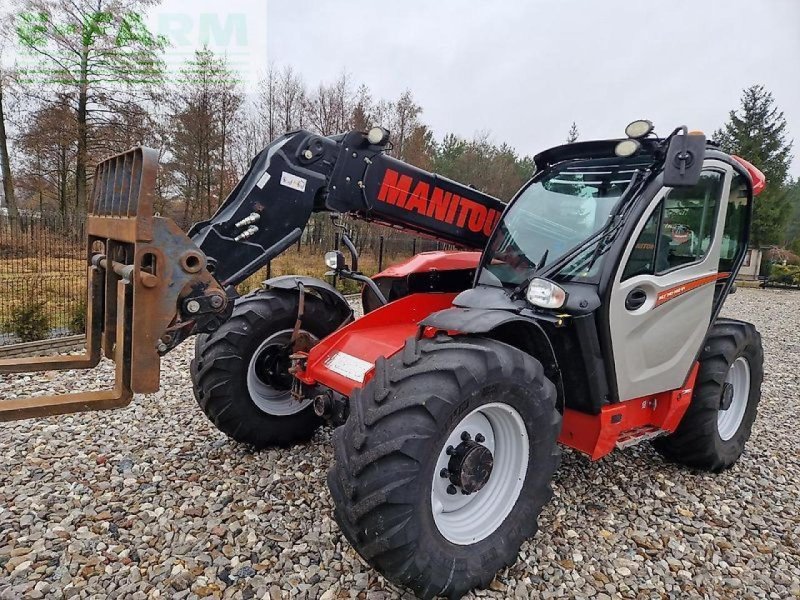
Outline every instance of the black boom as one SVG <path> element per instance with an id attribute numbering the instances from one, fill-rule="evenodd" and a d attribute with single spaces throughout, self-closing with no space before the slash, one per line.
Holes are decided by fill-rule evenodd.
<path id="1" fill-rule="evenodd" d="M 323 137 L 304 130 L 286 135 L 272 143 L 253 160 L 249 170 L 213 217 L 194 226 L 189 234 L 207 257 L 216 279 L 225 286 L 238 284 L 297 241 L 313 212 L 325 211 L 356 214 L 360 219 L 395 226 L 465 248 L 483 249 L 504 208 L 502 201 L 475 189 L 411 166 L 387 155 L 385 145 L 372 145 L 364 133 L 355 132 L 333 137 Z"/>

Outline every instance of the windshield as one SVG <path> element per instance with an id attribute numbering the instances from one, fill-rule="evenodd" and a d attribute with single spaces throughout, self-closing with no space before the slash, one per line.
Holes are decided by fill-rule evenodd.
<path id="1" fill-rule="evenodd" d="M 505 214 L 488 247 L 480 282 L 491 285 L 518 285 L 524 282 L 545 257 L 549 265 L 601 230 L 607 222 L 614 208 L 629 185 L 636 171 L 647 162 L 640 157 L 624 159 L 616 158 L 575 160 L 562 163 L 545 172 L 522 192 Z"/>

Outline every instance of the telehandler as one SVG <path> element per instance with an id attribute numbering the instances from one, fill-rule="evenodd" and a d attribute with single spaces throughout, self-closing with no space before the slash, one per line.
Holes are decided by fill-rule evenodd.
<path id="1" fill-rule="evenodd" d="M 110 391 L 0 400 L 0 418 L 7 420 L 126 406 L 134 394 L 158 390 L 160 358 L 191 335 L 198 335 L 191 369 L 196 401 L 213 423 L 233 439 L 260 447 L 304 442 L 326 420 L 334 425 L 335 461 L 327 477 L 338 524 L 356 551 L 388 579 L 427 599 L 438 595 L 457 598 L 473 588 L 488 585 L 498 570 L 514 562 L 521 544 L 537 530 L 537 517 L 552 495 L 550 482 L 560 458 L 559 442 L 598 460 L 613 450 L 648 440 L 668 459 L 696 469 L 718 472 L 736 463 L 750 434 L 760 396 L 763 357 L 759 333 L 751 324 L 718 316 L 747 252 L 754 198 L 765 186 L 764 175 L 742 158 L 723 153 L 701 133 L 679 127 L 661 139 L 649 121 L 634 121 L 621 139 L 572 143 L 536 155 L 537 172 L 508 205 L 473 188 L 421 170 L 389 156 L 389 132 L 380 127 L 327 138 L 302 130 L 283 136 L 261 152 L 215 215 L 184 234 L 170 219 L 152 214 L 157 153 L 141 147 L 106 160 L 97 169 L 88 220 L 87 266 L 89 283 L 86 354 L 2 362 L 0 372 L 92 368 L 105 356 L 116 361 L 116 386 Z M 271 278 L 259 290 L 239 298 L 235 287 L 299 240 L 312 213 L 321 211 L 385 224 L 461 247 L 461 251 L 422 253 L 371 278 L 359 273 L 357 251 L 345 233 L 341 239 L 351 258 L 336 250 L 324 256 L 331 273 L 363 283 L 364 316 L 355 320 L 347 300 L 328 282 L 300 275 Z"/>

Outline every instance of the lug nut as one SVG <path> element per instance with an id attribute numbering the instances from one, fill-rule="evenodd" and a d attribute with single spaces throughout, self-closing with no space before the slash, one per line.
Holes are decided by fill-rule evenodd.
<path id="1" fill-rule="evenodd" d="M 457 493 L 457 489 L 454 485 L 450 484 L 447 488 L 447 494 L 450 495 L 454 495 Z"/>
<path id="2" fill-rule="evenodd" d="M 212 295 L 210 298 L 210 303 L 213 308 L 217 309 L 222 307 L 224 302 L 224 300 L 222 296 L 218 295 Z"/>
<path id="3" fill-rule="evenodd" d="M 475 441 L 479 443 L 484 443 L 486 438 L 481 433 L 478 433 L 475 438 Z"/>
<path id="4" fill-rule="evenodd" d="M 467 431 L 463 431 L 461 435 L 461 440 L 464 441 L 468 441 L 471 439 L 471 435 Z"/>
<path id="5" fill-rule="evenodd" d="M 449 477 L 449 473 L 448 469 L 444 468 L 440 471 L 440 477 L 443 478 L 447 478 Z"/>
<path id="6" fill-rule="evenodd" d="M 446 454 L 452 456 L 454 453 L 455 455 L 455 448 L 451 445 L 449 446 L 448 446 L 446 450 Z"/>
<path id="7" fill-rule="evenodd" d="M 188 302 L 187 301 L 186 308 L 187 312 L 194 314 L 200 311 L 200 303 L 196 300 L 192 300 Z"/>

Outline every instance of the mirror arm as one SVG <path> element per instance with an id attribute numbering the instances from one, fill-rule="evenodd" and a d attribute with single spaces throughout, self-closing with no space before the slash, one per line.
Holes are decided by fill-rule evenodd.
<path id="1" fill-rule="evenodd" d="M 373 279 L 362 274 L 347 270 L 340 270 L 339 274 L 343 277 L 358 281 L 368 286 L 370 289 L 376 296 L 382 305 L 388 304 L 388 301 Z"/>
<path id="2" fill-rule="evenodd" d="M 341 240 L 347 248 L 351 254 L 352 260 L 352 272 L 358 272 L 358 253 L 353 243 L 347 234 L 348 233 L 342 233 Z"/>
<path id="3" fill-rule="evenodd" d="M 683 125 L 685 126 L 678 128 L 682 133 L 682 150 L 677 156 L 680 162 L 680 172 L 681 176 L 684 176 L 686 172 L 686 168 L 688 160 L 688 130 L 687 126 Z"/>

